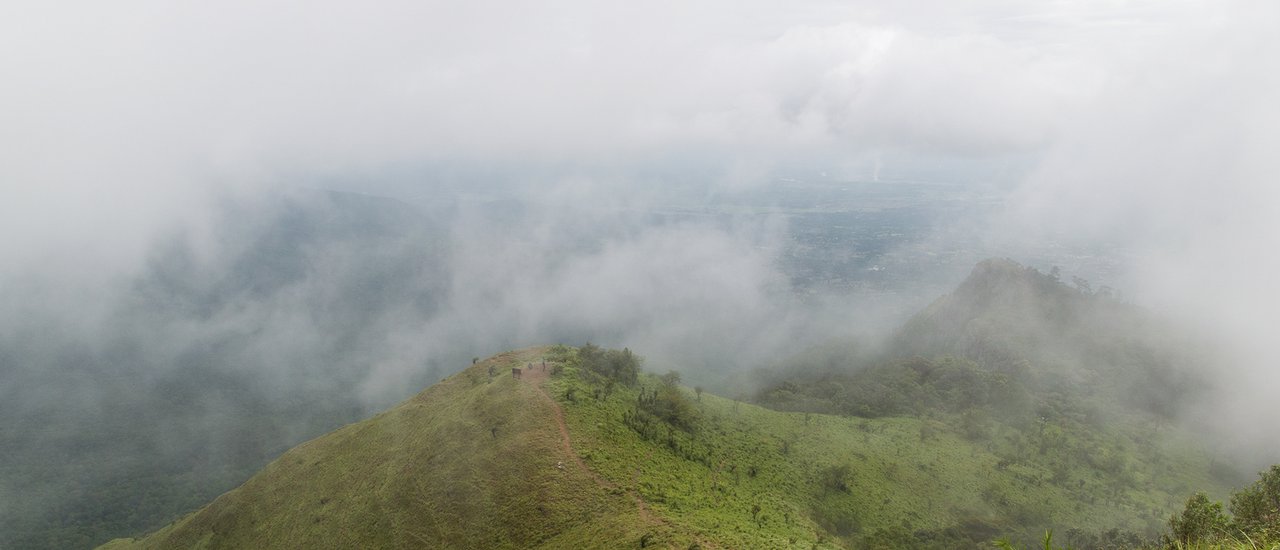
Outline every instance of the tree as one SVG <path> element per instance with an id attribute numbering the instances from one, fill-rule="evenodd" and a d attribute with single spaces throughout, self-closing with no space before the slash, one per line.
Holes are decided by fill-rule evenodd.
<path id="1" fill-rule="evenodd" d="M 620 350 L 604 349 L 588 342 L 579 349 L 578 354 L 581 365 L 588 371 L 605 378 L 615 380 L 629 386 L 633 385 L 637 382 L 639 370 L 642 359 L 627 348 Z"/>
<path id="2" fill-rule="evenodd" d="M 852 492 L 846 480 L 850 474 L 852 468 L 847 464 L 836 464 L 824 468 L 821 472 L 821 483 L 824 490 L 835 491 L 846 493 Z"/>
<path id="3" fill-rule="evenodd" d="M 661 377 L 663 384 L 669 386 L 673 386 L 678 385 L 681 381 L 681 376 L 676 370 L 670 370 Z"/>
<path id="4" fill-rule="evenodd" d="M 1280 463 L 1259 474 L 1261 478 L 1251 486 L 1234 493 L 1230 500 L 1230 507 L 1238 528 L 1251 536 L 1259 536 L 1265 539 L 1280 538 Z"/>
<path id="5" fill-rule="evenodd" d="M 677 385 L 665 383 L 654 392 L 654 397 L 649 403 L 647 408 L 649 412 L 673 426 L 686 431 L 692 431 L 698 417 L 698 412 L 695 406 L 690 403 Z"/>
<path id="6" fill-rule="evenodd" d="M 642 413 L 641 417 L 648 415 L 655 417 L 673 427 L 692 433 L 700 416 L 697 407 L 689 401 L 679 386 L 680 376 L 676 371 L 670 371 L 660 378 L 661 384 L 650 392 L 646 391 L 642 386 L 637 401 L 637 413 Z"/>
<path id="7" fill-rule="evenodd" d="M 1215 540 L 1227 532 L 1229 522 L 1223 512 L 1222 502 L 1211 502 L 1204 493 L 1197 492 L 1189 498 L 1183 511 L 1179 514 L 1172 516 L 1169 522 L 1174 540 L 1186 545 L 1193 544 L 1202 541 L 1210 541 Z"/>

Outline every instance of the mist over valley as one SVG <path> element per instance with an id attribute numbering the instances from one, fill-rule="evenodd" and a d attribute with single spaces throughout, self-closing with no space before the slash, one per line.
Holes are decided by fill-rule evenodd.
<path id="1" fill-rule="evenodd" d="M 0 548 L 379 547 L 965 548 L 1000 541 L 1088 548 L 1231 548 L 1280 544 L 1280 446 L 1272 317 L 1280 303 L 1275 159 L 1280 81 L 1265 64 L 1280 48 L 1268 27 L 1280 14 L 1264 2 L 1084 2 L 1047 6 L 855 3 L 658 5 L 450 6 L 389 1 L 361 8 L 324 2 L 302 9 L 263 5 L 14 6 L 0 22 L 5 84 L 0 96 Z"/>

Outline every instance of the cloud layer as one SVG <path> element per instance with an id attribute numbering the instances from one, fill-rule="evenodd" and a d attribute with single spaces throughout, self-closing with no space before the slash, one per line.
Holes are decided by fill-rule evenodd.
<path id="1" fill-rule="evenodd" d="M 329 375 L 365 405 L 393 399 L 430 372 L 446 374 L 471 355 L 563 337 L 601 338 L 659 355 L 652 362 L 696 370 L 712 357 L 744 369 L 774 354 L 855 326 L 861 311 L 833 296 L 819 308 L 794 301 L 776 261 L 784 228 L 775 220 L 653 223 L 645 213 L 675 201 L 695 206 L 722 191 L 767 186 L 781 173 L 856 179 L 930 177 L 1001 190 L 1009 198 L 986 232 L 988 248 L 1027 249 L 1053 240 L 1128 250 L 1124 289 L 1141 301 L 1192 321 L 1231 350 L 1221 365 L 1229 405 L 1212 412 L 1235 422 L 1280 414 L 1267 398 L 1280 384 L 1270 350 L 1272 314 L 1280 308 L 1275 160 L 1280 122 L 1275 5 L 1265 2 L 1154 1 L 1014 2 L 726 2 L 684 2 L 375 2 L 73 3 L 9 2 L 0 13 L 0 304 L 0 332 L 25 370 L 79 363 L 71 349 L 90 357 L 147 357 L 128 375 L 165 375 L 193 358 L 219 357 L 270 385 L 306 384 L 316 365 L 347 365 Z M 297 252 L 296 277 L 244 294 L 219 294 L 221 284 L 278 255 L 255 223 L 296 223 L 287 198 L 300 186 L 394 195 L 430 213 L 382 250 L 365 250 L 363 239 L 338 240 Z M 89 403 L 110 403 L 91 376 L 69 384 Z M 183 288 L 170 294 L 145 294 L 167 270 Z M 363 279 L 372 266 L 406 275 L 396 282 Z M 214 301 L 169 305 L 165 297 L 208 294 Z M 1245 429 L 1243 439 L 1261 442 L 1266 434 Z M 338 215 L 321 205 L 309 215 Z"/>

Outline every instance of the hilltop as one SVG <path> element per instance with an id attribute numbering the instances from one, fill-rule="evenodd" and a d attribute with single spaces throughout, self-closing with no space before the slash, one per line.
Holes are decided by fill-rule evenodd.
<path id="1" fill-rule="evenodd" d="M 953 355 L 1008 374 L 1024 377 L 1033 388 L 1074 393 L 1105 406 L 1119 405 L 1172 417 L 1177 405 L 1184 405 L 1210 381 L 1193 375 L 1195 363 L 1205 361 L 1191 331 L 1162 322 L 1143 309 L 1116 298 L 1107 286 L 1094 291 L 1086 280 L 1074 278 L 1071 286 L 1060 280 L 1056 270 L 1046 274 L 1006 259 L 988 259 L 977 264 L 967 278 L 952 292 L 941 297 L 911 319 L 899 330 L 888 349 L 897 357 Z"/>
<path id="2" fill-rule="evenodd" d="M 902 416 L 866 418 L 770 410 L 683 387 L 674 373 L 660 377 L 636 372 L 640 360 L 629 353 L 554 346 L 509 352 L 480 361 L 388 411 L 293 448 L 244 484 L 207 506 L 142 539 L 116 539 L 103 548 L 355 547 L 406 548 L 718 548 L 955 547 L 984 543 L 1003 533 L 1030 537 L 1049 525 L 1088 526 L 1079 536 L 1149 532 L 1160 528 L 1191 488 L 1221 488 L 1207 473 L 1210 459 L 1187 442 L 1164 436 L 1150 448 L 1159 458 L 1135 451 L 1116 471 L 1098 471 L 1076 458 L 1059 470 L 1038 458 L 1037 441 L 1023 440 L 1021 458 L 1004 457 L 1003 437 L 1024 437 L 998 424 L 987 438 L 974 438 L 939 418 Z M 510 371 L 533 362 L 536 369 L 517 380 Z"/>
<path id="3" fill-rule="evenodd" d="M 558 424 L 559 406 L 541 390 L 542 377 L 530 376 L 528 381 L 514 380 L 509 369 L 542 357 L 544 348 L 501 354 L 467 368 L 385 412 L 293 448 L 238 488 L 221 496 L 207 506 L 138 541 L 115 540 L 103 548 L 281 548 L 400 547 L 511 548 L 590 546 L 597 541 L 639 539 L 649 526 L 634 500 L 611 490 L 566 451 Z"/>

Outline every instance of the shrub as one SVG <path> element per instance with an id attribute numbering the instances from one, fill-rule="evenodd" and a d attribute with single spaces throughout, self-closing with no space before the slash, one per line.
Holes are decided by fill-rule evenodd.
<path id="1" fill-rule="evenodd" d="M 692 432 L 699 417 L 698 409 L 685 396 L 674 382 L 664 377 L 664 383 L 658 388 L 648 393 L 642 389 L 638 398 L 638 410 L 656 417 L 670 425 L 688 432 Z"/>
<path id="2" fill-rule="evenodd" d="M 1197 493 L 1189 498 L 1184 509 L 1181 513 L 1172 517 L 1169 522 L 1174 540 L 1184 544 L 1189 544 L 1201 541 L 1208 541 L 1217 539 L 1227 532 L 1229 522 L 1223 512 L 1222 504 L 1218 502 L 1211 502 L 1204 493 Z"/>
<path id="3" fill-rule="evenodd" d="M 817 507 L 814 511 L 813 517 L 816 523 L 826 531 L 838 536 L 846 537 L 861 531 L 861 519 L 853 508 L 835 505 Z"/>
<path id="4" fill-rule="evenodd" d="M 1252 485 L 1233 494 L 1230 501 L 1230 507 L 1237 527 L 1252 538 L 1260 538 L 1266 540 L 1274 540 L 1280 538 L 1280 463 L 1261 473 L 1258 480 Z"/>
<path id="5" fill-rule="evenodd" d="M 847 479 L 851 471 L 850 466 L 846 464 L 830 465 L 821 471 L 821 484 L 824 490 L 849 493 L 851 490 L 847 482 Z"/>
<path id="6" fill-rule="evenodd" d="M 578 358 L 583 368 L 592 373 L 605 378 L 615 380 L 629 386 L 634 385 L 637 381 L 642 358 L 634 354 L 627 348 L 620 350 L 605 349 L 588 342 L 578 349 Z"/>

